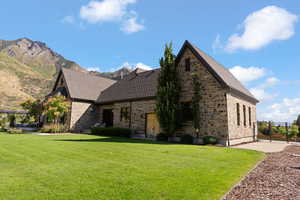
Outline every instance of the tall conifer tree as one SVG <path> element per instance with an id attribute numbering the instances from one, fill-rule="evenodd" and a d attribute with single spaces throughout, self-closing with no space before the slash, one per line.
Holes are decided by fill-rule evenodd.
<path id="1" fill-rule="evenodd" d="M 201 99 L 200 90 L 200 84 L 199 79 L 196 73 L 192 73 L 193 87 L 193 96 L 192 101 L 193 119 L 193 125 L 197 135 L 197 139 L 199 137 L 200 125 L 200 106 L 199 104 Z"/>
<path id="2" fill-rule="evenodd" d="M 175 62 L 175 56 L 173 53 L 172 44 L 170 44 L 165 47 L 164 57 L 160 59 L 160 74 L 158 80 L 157 96 L 156 111 L 157 116 L 161 127 L 164 132 L 170 136 L 173 136 L 177 128 L 179 127 L 180 123 L 179 113 L 180 109 L 179 97 L 180 91 L 180 87 L 177 74 Z"/>

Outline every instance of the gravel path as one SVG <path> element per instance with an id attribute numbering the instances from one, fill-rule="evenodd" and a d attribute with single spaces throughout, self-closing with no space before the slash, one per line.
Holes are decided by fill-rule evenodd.
<path id="1" fill-rule="evenodd" d="M 223 200 L 300 200 L 300 146 L 288 146 L 284 151 L 276 153 L 271 153 L 267 154 L 267 158 L 262 162 L 251 172 L 248 175 L 244 180 L 231 191 L 229 193 Z"/>
<path id="2" fill-rule="evenodd" d="M 260 142 L 255 142 L 244 144 L 233 146 L 231 147 L 234 148 L 249 149 L 263 152 L 268 153 L 272 153 L 279 152 L 283 151 L 286 147 L 290 145 L 290 143 L 278 141 L 271 141 L 273 142 L 265 141 L 258 141 Z"/>

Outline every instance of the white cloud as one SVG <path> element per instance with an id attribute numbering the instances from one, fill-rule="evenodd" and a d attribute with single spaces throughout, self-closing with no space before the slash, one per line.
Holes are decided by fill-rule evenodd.
<path id="1" fill-rule="evenodd" d="M 62 23 L 67 24 L 74 24 L 75 22 L 75 18 L 72 16 L 68 16 L 64 17 L 61 21 Z"/>
<path id="2" fill-rule="evenodd" d="M 142 63 L 137 63 L 135 66 L 135 68 L 139 68 L 145 70 L 152 70 L 153 68 L 149 66 Z"/>
<path id="3" fill-rule="evenodd" d="M 267 93 L 264 89 L 258 88 L 251 88 L 250 91 L 254 96 L 256 98 L 261 102 L 259 103 L 265 103 L 270 101 L 274 99 L 277 95 L 278 94 L 273 94 Z"/>
<path id="4" fill-rule="evenodd" d="M 275 77 L 271 77 L 271 78 L 266 79 L 264 83 L 263 83 L 258 87 L 263 88 L 269 88 L 274 86 L 281 81 L 279 79 Z"/>
<path id="5" fill-rule="evenodd" d="M 218 34 L 215 39 L 212 45 L 212 48 L 215 53 L 218 49 L 223 49 L 223 47 L 221 43 L 220 34 Z"/>
<path id="6" fill-rule="evenodd" d="M 137 32 L 145 29 L 144 25 L 140 24 L 137 23 L 137 19 L 136 17 L 132 17 L 128 19 L 123 22 L 121 29 L 122 31 L 129 34 Z"/>
<path id="7" fill-rule="evenodd" d="M 275 40 L 286 40 L 294 35 L 294 26 L 298 19 L 298 16 L 293 14 L 282 8 L 275 6 L 267 6 L 267 7 L 252 13 L 245 19 L 242 25 L 244 32 L 240 35 L 236 33 L 236 34 L 231 35 L 225 48 L 228 51 L 234 51 L 238 49 L 253 50 L 258 49 L 269 44 L 270 43 Z"/>
<path id="8" fill-rule="evenodd" d="M 284 98 L 282 102 L 274 104 L 268 107 L 267 111 L 261 114 L 260 118 L 264 119 L 264 120 L 283 121 L 281 122 L 287 121 L 291 122 L 296 119 L 296 118 L 300 113 L 300 98 Z"/>
<path id="9" fill-rule="evenodd" d="M 240 81 L 244 83 L 246 83 L 259 79 L 263 77 L 267 74 L 267 70 L 264 68 L 256 67 L 252 66 L 250 67 L 234 66 L 234 67 L 229 69 L 232 74 Z"/>
<path id="10" fill-rule="evenodd" d="M 96 71 L 100 72 L 100 67 L 89 67 L 87 68 L 86 69 L 86 70 L 91 71 Z"/>
<path id="11" fill-rule="evenodd" d="M 131 70 L 136 70 L 134 69 L 139 68 L 145 70 L 150 70 L 154 69 L 152 67 L 140 62 L 138 63 L 134 63 L 124 62 L 120 67 L 114 68 L 111 69 L 111 72 L 116 71 L 123 68 L 127 68 Z"/>
<path id="12" fill-rule="evenodd" d="M 106 0 L 100 1 L 92 0 L 86 5 L 81 7 L 80 11 L 80 15 L 81 19 L 86 20 L 87 22 L 92 24 L 108 22 L 120 22 L 122 25 L 121 30 L 126 33 L 134 33 L 139 31 L 144 30 L 144 25 L 137 23 L 137 17 L 136 12 L 128 9 L 129 4 L 135 4 L 137 0 Z"/>

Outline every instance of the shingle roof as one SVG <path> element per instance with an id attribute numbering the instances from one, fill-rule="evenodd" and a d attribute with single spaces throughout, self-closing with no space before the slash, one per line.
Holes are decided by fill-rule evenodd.
<path id="1" fill-rule="evenodd" d="M 71 98 L 85 100 L 92 101 L 96 101 L 100 93 L 115 83 L 116 81 L 110 79 L 92 75 L 86 73 L 75 71 L 70 69 L 62 68 L 62 72 L 66 81 L 69 93 L 71 97 Z"/>
<path id="2" fill-rule="evenodd" d="M 179 53 L 177 58 L 179 58 L 185 47 L 189 47 L 195 55 L 201 62 L 205 64 L 209 71 L 211 71 L 214 76 L 227 87 L 228 87 L 232 90 L 240 95 L 245 96 L 249 98 L 254 101 L 258 102 L 258 100 L 250 93 L 248 89 L 245 88 L 239 80 L 237 80 L 231 72 L 211 57 L 202 51 L 197 47 L 191 44 L 190 42 L 186 41 L 180 53 Z"/>
<path id="3" fill-rule="evenodd" d="M 140 73 L 133 72 L 126 76 L 121 80 L 117 82 L 110 87 L 103 91 L 98 98 L 97 103 L 104 103 L 120 101 L 143 98 L 153 97 L 157 96 L 156 95 L 157 80 L 159 75 L 159 69 L 155 69 L 157 70 L 153 70 Z M 191 50 L 195 55 L 207 68 L 218 81 L 224 86 L 230 89 L 231 91 L 240 96 L 245 97 L 251 101 L 258 102 L 252 94 L 235 78 L 231 72 L 216 61 L 211 57 L 187 41 L 184 44 L 177 57 L 177 60 L 179 60 L 186 47 L 191 49 Z"/>
<path id="4" fill-rule="evenodd" d="M 152 70 L 144 72 L 137 73 L 136 71 L 131 72 L 130 74 L 126 76 L 121 80 L 117 82 L 107 89 L 102 92 L 99 97 L 97 101 L 99 103 L 104 103 L 134 99 L 145 98 L 155 97 L 156 95 L 157 81 L 159 73 L 159 69 L 155 69 L 157 70 Z"/>
<path id="5" fill-rule="evenodd" d="M 113 80 L 92 75 L 63 68 L 62 72 L 65 78 L 71 98 L 95 101 L 98 103 L 108 103 L 133 99 L 148 98 L 154 98 L 156 95 L 157 82 L 159 74 L 159 69 L 142 72 L 136 70 L 117 82 Z M 235 78 L 231 72 L 216 61 L 211 57 L 187 41 L 184 44 L 177 57 L 176 62 L 179 60 L 185 48 L 189 48 L 195 55 L 221 84 L 229 89 L 236 94 L 255 102 L 258 102 L 252 94 Z"/>

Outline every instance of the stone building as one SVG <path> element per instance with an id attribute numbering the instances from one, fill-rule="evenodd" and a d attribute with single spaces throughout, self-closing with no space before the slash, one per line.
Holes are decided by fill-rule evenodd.
<path id="1" fill-rule="evenodd" d="M 66 69 L 63 69 L 57 79 L 52 95 L 59 92 L 69 98 L 72 103 L 72 107 L 66 122 L 72 131 L 77 132 L 90 128 L 94 123 L 102 123 L 108 126 L 112 126 L 129 128 L 148 137 L 153 137 L 161 131 L 155 113 L 157 80 L 159 75 L 159 69 L 142 72 L 136 70 L 119 80 L 115 81 L 108 79 L 94 76 Z M 187 41 L 186 41 L 177 56 L 176 63 L 181 86 L 180 102 L 184 108 L 184 125 L 176 134 L 186 133 L 194 135 L 195 131 L 192 126 L 191 103 L 193 95 L 193 90 L 191 73 L 197 73 L 201 85 L 201 99 L 200 103 L 201 125 L 200 134 L 216 136 L 224 145 L 231 145 L 239 143 L 253 141 L 257 137 L 256 105 L 258 102 L 254 97 L 228 70 L 202 51 Z"/>

